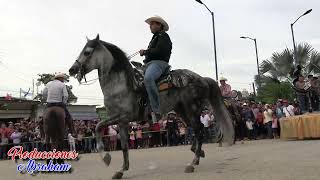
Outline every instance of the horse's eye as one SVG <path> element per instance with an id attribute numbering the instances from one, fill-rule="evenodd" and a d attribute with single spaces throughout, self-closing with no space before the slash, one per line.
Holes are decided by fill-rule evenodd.
<path id="1" fill-rule="evenodd" d="M 93 51 L 93 48 L 89 47 L 87 47 L 84 53 L 85 56 L 89 56 Z"/>

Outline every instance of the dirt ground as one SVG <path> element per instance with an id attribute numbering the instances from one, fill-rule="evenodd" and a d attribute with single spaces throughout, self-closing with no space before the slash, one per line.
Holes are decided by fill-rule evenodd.
<path id="1" fill-rule="evenodd" d="M 193 155 L 189 149 L 191 146 L 185 146 L 162 148 L 155 148 L 130 151 L 130 170 L 124 174 L 123 179 L 142 180 L 229 180 L 237 179 L 238 180 L 320 180 L 320 140 L 296 141 L 268 140 L 261 140 L 257 141 L 248 141 L 243 144 L 238 143 L 237 145 L 229 147 L 218 147 L 217 144 L 207 144 L 203 146 L 206 153 L 206 158 L 201 160 L 200 165 L 196 167 L 194 174 L 184 174 L 184 168 L 192 160 Z M 82 155 L 80 161 L 71 163 L 74 169 L 72 174 L 40 174 L 33 176 L 26 174 L 21 174 L 16 172 L 16 164 L 12 161 L 0 161 L 0 180 L 27 180 L 31 179 L 62 180 L 104 180 L 111 179 L 114 172 L 118 170 L 122 163 L 122 152 L 112 152 L 112 161 L 110 167 L 106 167 L 101 160 L 98 153 Z"/>

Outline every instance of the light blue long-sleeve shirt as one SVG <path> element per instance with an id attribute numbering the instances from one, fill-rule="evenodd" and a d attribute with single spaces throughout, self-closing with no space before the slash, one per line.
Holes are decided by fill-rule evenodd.
<path id="1" fill-rule="evenodd" d="M 48 82 L 44 90 L 43 89 L 43 94 L 44 98 L 46 98 L 47 103 L 61 103 L 61 102 L 66 104 L 68 99 L 68 94 L 66 86 L 64 83 L 58 80 L 55 80 Z"/>

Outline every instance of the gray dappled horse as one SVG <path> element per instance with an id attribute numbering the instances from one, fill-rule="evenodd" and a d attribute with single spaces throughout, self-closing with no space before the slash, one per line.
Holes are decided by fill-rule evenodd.
<path id="1" fill-rule="evenodd" d="M 141 106 L 140 100 L 144 93 L 137 88 L 134 77 L 134 70 L 129 61 L 125 53 L 115 45 L 100 40 L 98 35 L 94 40 L 88 40 L 88 41 L 81 52 L 79 57 L 69 70 L 70 75 L 75 76 L 80 82 L 85 75 L 93 70 L 97 69 L 101 88 L 104 96 L 104 102 L 109 118 L 101 121 L 96 125 L 97 147 L 100 153 L 103 151 L 101 128 L 118 123 L 120 134 L 124 161 L 121 170 L 115 173 L 113 178 L 118 179 L 122 178 L 124 171 L 129 170 L 128 145 L 128 123 L 134 121 L 140 122 L 147 119 L 146 107 Z M 188 126 L 192 126 L 194 130 L 195 136 L 191 149 L 194 152 L 195 156 L 191 164 L 186 167 L 185 172 L 193 172 L 194 166 L 199 164 L 200 158 L 205 156 L 204 150 L 201 150 L 203 133 L 203 126 L 199 119 L 201 112 L 204 107 L 212 107 L 223 134 L 223 141 L 230 145 L 233 143 L 234 134 L 232 121 L 226 108 L 223 103 L 219 87 L 215 81 L 210 78 L 204 78 L 194 72 L 187 70 L 175 70 L 172 76 L 184 76 L 183 81 L 187 83 L 182 87 L 173 87 L 165 91 L 160 92 L 161 114 L 174 110 L 184 119 Z M 107 153 L 102 160 L 109 166 L 112 157 Z"/>

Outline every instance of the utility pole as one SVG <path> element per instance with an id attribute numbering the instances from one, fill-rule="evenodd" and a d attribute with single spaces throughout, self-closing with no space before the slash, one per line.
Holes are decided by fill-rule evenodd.
<path id="1" fill-rule="evenodd" d="M 253 81 L 252 85 L 254 96 L 256 96 L 256 92 L 254 83 Z"/>
<path id="2" fill-rule="evenodd" d="M 33 100 L 35 96 L 34 95 L 34 91 L 35 93 L 34 88 L 34 84 L 35 86 L 34 79 L 32 79 L 32 98 Z"/>

